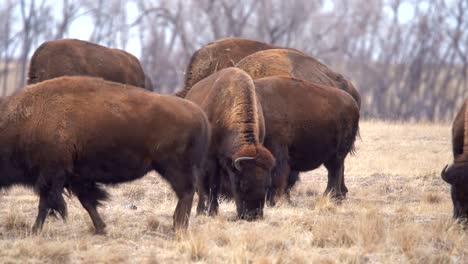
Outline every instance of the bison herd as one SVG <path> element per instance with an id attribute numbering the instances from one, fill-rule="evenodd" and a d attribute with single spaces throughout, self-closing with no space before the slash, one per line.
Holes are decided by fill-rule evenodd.
<path id="1" fill-rule="evenodd" d="M 38 215 L 31 231 L 40 232 L 48 214 L 57 214 L 66 219 L 67 209 L 63 195 L 65 191 L 76 196 L 91 218 L 97 233 L 105 233 L 105 224 L 96 209 L 108 196 L 102 185 L 126 182 L 140 178 L 153 169 L 169 182 L 179 199 L 174 214 L 174 229 L 181 230 L 187 229 L 195 191 L 198 195 L 197 214 L 217 215 L 219 196 L 234 199 L 239 219 L 253 220 L 263 216 L 265 203 L 273 207 L 282 196 L 288 198 L 300 172 L 313 170 L 323 164 L 328 171 L 328 182 L 325 192 L 338 201 L 345 198 L 348 191 L 344 178 L 344 162 L 348 154 L 353 153 L 355 140 L 359 130 L 360 94 L 351 82 L 316 59 L 298 50 L 240 38 L 226 38 L 208 44 L 194 53 L 187 67 L 184 88 L 174 95 L 162 95 L 152 92 L 153 86 L 137 58 L 122 50 L 108 48 L 89 42 L 71 39 L 50 41 L 41 45 L 32 56 L 28 76 L 28 86 L 10 96 L 0 98 L 0 190 L 17 184 L 32 187 L 39 197 Z M 455 217 L 468 218 L 468 178 L 468 139 L 468 107 L 466 101 L 453 126 L 453 145 L 454 163 L 442 170 L 442 178 L 451 185 Z"/>

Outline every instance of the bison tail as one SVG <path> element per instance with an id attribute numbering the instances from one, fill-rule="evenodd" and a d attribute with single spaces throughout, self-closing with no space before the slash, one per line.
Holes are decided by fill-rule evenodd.
<path id="1" fill-rule="evenodd" d="M 352 156 L 356 156 L 357 151 L 355 145 L 356 141 L 356 137 L 357 138 L 361 139 L 359 125 L 357 125 L 354 130 L 353 130 L 351 139 L 353 142 L 350 148 L 349 152 Z"/>
<path id="2" fill-rule="evenodd" d="M 102 186 L 98 185 L 96 185 L 93 194 L 93 198 L 94 198 L 96 202 L 96 206 L 100 206 L 103 204 L 100 202 L 109 200 L 109 193 L 102 188 Z"/>
<path id="3" fill-rule="evenodd" d="M 102 205 L 101 201 L 107 201 L 109 198 L 109 193 L 103 189 L 100 185 L 94 182 L 90 182 L 82 183 L 84 182 L 76 183 L 76 182 L 71 184 L 69 192 L 77 196 L 81 200 L 85 200 L 91 203 L 94 207 Z"/>

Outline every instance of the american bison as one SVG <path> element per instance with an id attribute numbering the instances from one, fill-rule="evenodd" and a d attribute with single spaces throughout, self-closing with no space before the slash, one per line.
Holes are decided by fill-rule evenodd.
<path id="1" fill-rule="evenodd" d="M 60 77 L 29 86 L 25 89 L 9 97 L 2 99 L 0 106 L 0 189 L 7 188 L 13 185 L 31 186 L 40 197 L 38 214 L 32 232 L 40 231 L 49 212 L 58 213 L 62 218 L 66 218 L 67 210 L 62 194 L 65 189 L 77 196 L 82 205 L 90 215 L 97 233 L 103 233 L 105 225 L 95 208 L 108 197 L 100 184 L 115 184 L 140 178 L 153 169 L 160 173 L 171 185 L 179 199 L 174 215 L 174 229 L 181 229 L 187 227 L 193 199 L 195 176 L 202 167 L 208 148 L 210 133 L 208 120 L 202 110 L 191 102 L 171 96 L 163 96 L 130 86 L 90 77 Z"/>
<path id="2" fill-rule="evenodd" d="M 464 219 L 466 221 L 468 218 L 468 100 L 466 100 L 458 113 L 453 123 L 452 132 L 452 148 L 454 159 L 454 163 L 445 167 L 441 174 L 442 179 L 451 185 L 451 196 L 454 208 L 453 213 L 454 218 Z"/>
<path id="3" fill-rule="evenodd" d="M 340 74 L 335 72 L 325 65 L 314 58 L 293 50 L 281 49 L 270 49 L 254 53 L 244 58 L 235 66 L 242 69 L 250 75 L 253 79 L 257 79 L 265 77 L 280 76 L 290 77 L 297 79 L 301 79 L 331 87 L 335 87 L 343 90 L 349 93 L 356 101 L 359 107 L 361 103 L 361 99 L 358 92 L 351 82 L 347 80 Z"/>
<path id="4" fill-rule="evenodd" d="M 347 93 L 339 89 L 335 89 L 302 80 L 285 77 L 266 77 L 254 81 L 258 97 L 262 106 L 265 120 L 266 133 L 264 145 L 276 157 L 276 165 L 272 171 L 272 181 L 268 200 L 272 204 L 287 190 L 290 172 L 302 172 L 312 170 L 324 164 L 328 171 L 328 184 L 325 192 L 339 199 L 344 197 L 347 191 L 344 185 L 344 161 L 347 155 L 353 151 L 355 138 L 358 132 L 359 108 L 355 100 Z"/>
<path id="5" fill-rule="evenodd" d="M 100 77 L 107 80 L 141 87 L 151 91 L 153 90 L 151 81 L 145 74 L 139 61 L 136 57 L 129 53 L 119 49 L 112 49 L 90 42 L 74 39 L 62 39 L 44 42 L 34 53 L 31 59 L 28 75 L 28 84 L 32 84 L 57 77 L 82 75 L 96 77 Z"/>
<path id="6" fill-rule="evenodd" d="M 215 72 L 228 67 L 232 67 L 242 59 L 247 56 L 261 50 L 282 48 L 280 47 L 249 39 L 239 38 L 225 38 L 210 43 L 197 50 L 192 56 L 187 67 L 185 74 L 185 80 L 184 89 L 175 94 L 180 97 L 185 97 L 191 87 L 201 80 Z"/>
<path id="7" fill-rule="evenodd" d="M 360 108 L 361 99 L 358 92 L 351 82 L 347 80 L 340 74 L 335 72 L 325 65 L 314 58 L 293 50 L 281 49 L 270 49 L 268 50 L 260 51 L 250 55 L 241 60 L 236 66 L 249 74 L 254 80 L 266 77 L 281 76 L 304 80 L 330 87 L 334 87 L 348 92 L 355 100 Z M 286 192 L 288 200 L 290 190 L 299 178 L 299 172 L 295 171 L 289 171 L 288 186 Z M 343 181 L 342 188 L 346 194 L 347 189 Z"/>
<path id="8" fill-rule="evenodd" d="M 274 158 L 268 150 L 262 146 L 265 133 L 264 120 L 261 107 L 258 101 L 252 79 L 242 70 L 235 68 L 227 68 L 213 74 L 194 85 L 186 97 L 200 106 L 206 113 L 210 122 L 212 130 L 211 144 L 206 165 L 206 170 L 197 186 L 200 199 L 197 211 L 201 213 L 206 212 L 205 200 L 208 195 L 208 213 L 212 215 L 217 213 L 218 207 L 218 195 L 223 194 L 228 197 L 234 197 L 239 218 L 250 220 L 262 217 L 266 193 L 271 182 L 270 172 L 275 162 Z"/>

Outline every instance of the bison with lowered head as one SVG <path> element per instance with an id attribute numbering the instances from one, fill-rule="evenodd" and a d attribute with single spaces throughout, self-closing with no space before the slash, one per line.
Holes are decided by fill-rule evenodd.
<path id="1" fill-rule="evenodd" d="M 335 72 L 325 65 L 314 58 L 293 50 L 283 49 L 270 49 L 254 53 L 244 58 L 235 66 L 242 69 L 250 75 L 254 80 L 265 77 L 276 76 L 281 76 L 304 80 L 343 90 L 350 94 L 360 107 L 361 101 L 359 93 L 351 82 L 347 80 L 340 74 Z"/>
<path id="2" fill-rule="evenodd" d="M 129 53 L 119 49 L 112 49 L 90 42 L 74 39 L 61 39 L 46 42 L 41 45 L 34 53 L 31 59 L 28 75 L 28 84 L 32 84 L 57 77 L 66 76 L 76 76 L 80 75 L 96 77 L 100 77 L 107 80 L 131 85 L 141 87 L 151 91 L 153 90 L 151 80 L 146 76 L 140 63 L 136 57 Z"/>
<path id="3" fill-rule="evenodd" d="M 163 96 L 130 86 L 89 77 L 60 77 L 29 86 L 25 89 L 9 97 L 2 99 L 0 105 L 0 189 L 16 185 L 31 186 L 40 197 L 38 214 L 33 228 L 34 232 L 40 231 L 49 212 L 56 212 L 65 219 L 67 211 L 62 194 L 65 188 L 77 197 L 90 216 L 97 233 L 103 233 L 105 225 L 95 208 L 108 196 L 99 184 L 115 184 L 138 179 L 153 169 L 160 173 L 171 185 L 179 200 L 174 215 L 174 228 L 178 229 L 187 227 L 191 209 L 194 190 L 195 175 L 202 166 L 209 142 L 210 133 L 208 120 L 200 108 L 193 103 L 171 96 Z"/>
<path id="4" fill-rule="evenodd" d="M 452 129 L 452 139 L 454 163 L 445 167 L 441 174 L 443 180 L 451 185 L 451 196 L 454 208 L 453 213 L 454 218 L 460 218 L 466 221 L 468 218 L 468 100 L 465 100 L 465 102 L 455 118 Z"/>
<path id="5" fill-rule="evenodd" d="M 239 218 L 250 220 L 263 216 L 263 209 L 267 190 L 270 184 L 270 172 L 275 162 L 274 158 L 268 150 L 262 146 L 265 134 L 264 120 L 261 107 L 257 98 L 253 81 L 245 72 L 236 68 L 227 68 L 213 74 L 194 85 L 185 98 L 198 104 L 205 111 L 211 124 L 212 131 L 211 144 L 206 164 L 206 170 L 198 184 L 199 199 L 198 213 L 203 213 L 207 208 L 210 215 L 216 214 L 218 209 L 218 195 L 222 193 L 228 197 L 234 197 Z M 206 196 L 208 196 L 208 209 L 205 204 Z"/>
<path id="6" fill-rule="evenodd" d="M 274 204 L 278 197 L 284 193 L 291 184 L 288 175 L 292 172 L 302 172 L 315 169 L 324 164 L 328 172 L 328 183 L 325 192 L 339 199 L 344 197 L 347 190 L 344 184 L 344 162 L 347 155 L 353 151 L 354 142 L 358 132 L 359 114 L 359 107 L 355 100 L 347 93 L 341 90 L 287 77 L 266 77 L 254 81 L 258 98 L 262 106 L 265 120 L 266 133 L 264 145 L 276 157 L 276 165 L 272 171 L 272 182 L 269 194 L 269 203 Z"/>
<path id="7" fill-rule="evenodd" d="M 191 87 L 201 80 L 215 72 L 228 67 L 232 67 L 242 59 L 249 55 L 262 50 L 282 48 L 261 42 L 249 39 L 239 38 L 225 38 L 210 43 L 197 50 L 192 56 L 187 67 L 185 74 L 185 80 L 184 89 L 175 94 L 180 97 L 185 97 Z"/>
<path id="8" fill-rule="evenodd" d="M 254 80 L 266 77 L 279 76 L 288 77 L 305 80 L 311 82 L 327 86 L 331 89 L 337 88 L 345 91 L 352 96 L 359 106 L 361 101 L 359 93 L 350 81 L 346 80 L 341 74 L 335 72 L 314 58 L 293 50 L 279 49 L 271 49 L 260 51 L 250 55 L 241 60 L 236 66 L 242 69 L 250 75 Z M 298 179 L 299 172 L 294 170 L 289 172 L 286 193 L 288 200 L 290 190 Z M 343 181 L 342 186 L 342 193 L 346 196 L 347 189 Z M 271 189 L 273 193 L 275 189 L 275 181 Z M 274 203 L 270 194 L 270 204 Z M 279 176 L 275 175 L 276 179 Z"/>

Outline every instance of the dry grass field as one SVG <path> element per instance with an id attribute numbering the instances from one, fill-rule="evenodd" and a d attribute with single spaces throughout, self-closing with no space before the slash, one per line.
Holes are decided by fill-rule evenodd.
<path id="1" fill-rule="evenodd" d="M 449 195 L 449 187 L 439 178 L 440 171 L 446 163 L 451 162 L 450 143 L 450 126 L 446 124 L 414 124 L 388 123 L 377 121 L 362 121 L 361 126 L 361 138 L 357 142 L 357 156 L 348 158 L 345 177 L 349 190 L 348 199 L 338 206 L 322 195 L 326 184 L 326 171 L 321 168 L 303 175 L 292 195 L 293 205 L 283 202 L 274 208 L 266 208 L 264 220 L 254 222 L 234 221 L 235 209 L 233 202 L 221 202 L 219 217 L 195 217 L 195 199 L 190 226 L 187 234 L 175 235 L 172 231 L 172 214 L 175 207 L 175 196 L 167 184 L 155 173 L 151 173 L 141 180 L 116 187 L 107 187 L 113 197 L 100 210 L 108 226 L 106 236 L 96 236 L 92 234 L 92 225 L 89 217 L 76 198 L 66 198 L 69 209 L 69 217 L 66 223 L 49 217 L 42 233 L 37 236 L 30 236 L 29 229 L 35 218 L 38 199 L 31 191 L 23 188 L 16 188 L 0 193 L 0 263 L 174 263 L 364 263 L 468 263 L 468 238 L 465 231 L 451 219 L 452 207 Z"/>

